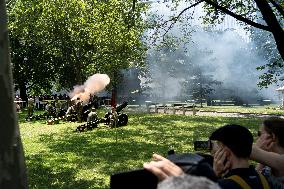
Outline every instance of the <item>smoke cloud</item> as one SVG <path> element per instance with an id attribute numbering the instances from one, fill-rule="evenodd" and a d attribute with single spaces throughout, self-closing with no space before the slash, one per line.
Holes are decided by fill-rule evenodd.
<path id="1" fill-rule="evenodd" d="M 236 20 L 230 17 L 225 17 L 224 23 L 214 26 L 204 26 L 199 19 L 204 13 L 201 7 L 197 7 L 195 11 L 188 30 L 191 31 L 191 40 L 182 47 L 177 47 L 182 50 L 185 46 L 186 52 L 183 54 L 177 51 L 176 55 L 170 52 L 166 52 L 166 60 L 159 60 L 159 57 L 155 58 L 149 58 L 148 61 L 152 81 L 149 83 L 146 77 L 142 79 L 142 84 L 151 88 L 148 92 L 153 100 L 157 97 L 162 100 L 177 100 L 182 96 L 190 95 L 193 91 L 182 91 L 183 87 L 179 84 L 183 82 L 185 77 L 190 78 L 190 75 L 184 75 L 185 69 L 190 71 L 192 64 L 197 65 L 201 69 L 203 74 L 213 76 L 213 79 L 222 82 L 222 85 L 215 87 L 214 96 L 213 98 L 226 99 L 232 96 L 236 96 L 249 101 L 266 98 L 277 100 L 277 94 L 275 85 L 270 86 L 269 88 L 260 90 L 257 86 L 259 76 L 263 73 L 255 68 L 258 66 L 267 64 L 267 60 L 258 54 L 257 50 L 257 46 L 251 38 L 250 33 L 245 31 L 242 26 L 238 24 Z M 158 9 L 156 5 L 152 7 L 158 14 L 167 16 L 171 15 L 170 9 Z M 170 33 L 174 36 L 182 36 L 182 31 L 178 30 L 180 25 L 177 23 Z M 172 65 L 178 66 L 177 60 L 182 59 L 182 69 L 176 67 L 171 69 Z M 165 62 L 172 62 L 172 64 L 165 64 Z M 154 49 L 150 54 L 156 53 Z M 156 51 L 157 55 L 160 52 Z"/>
<path id="2" fill-rule="evenodd" d="M 76 85 L 73 90 L 69 95 L 71 98 L 71 100 L 75 100 L 78 98 L 84 102 L 82 103 L 86 103 L 89 101 L 90 95 L 92 95 L 101 91 L 105 89 L 106 86 L 110 83 L 110 79 L 108 75 L 106 74 L 95 74 L 91 76 L 90 76 L 83 85 Z"/>

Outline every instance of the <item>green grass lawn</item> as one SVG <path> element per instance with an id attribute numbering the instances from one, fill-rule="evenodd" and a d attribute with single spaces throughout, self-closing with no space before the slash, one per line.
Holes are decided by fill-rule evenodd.
<path id="1" fill-rule="evenodd" d="M 197 117 L 177 115 L 147 114 L 133 114 L 129 115 L 129 124 L 124 127 L 116 129 L 111 129 L 103 125 L 96 129 L 82 133 L 72 132 L 78 124 L 62 122 L 56 125 L 47 125 L 45 121 L 40 121 L 28 122 L 24 121 L 24 113 L 19 114 L 20 125 L 20 129 L 24 147 L 29 177 L 29 187 L 33 189 L 37 188 L 42 189 L 74 188 L 78 189 L 95 188 L 109 188 L 109 178 L 112 173 L 141 168 L 144 162 L 149 161 L 153 152 L 165 155 L 169 149 L 174 149 L 177 153 L 188 152 L 192 152 L 194 148 L 192 144 L 194 140 L 205 140 L 214 129 L 227 123 L 235 123 L 247 126 L 255 135 L 261 122 L 260 119 L 245 118 L 211 117 Z"/>

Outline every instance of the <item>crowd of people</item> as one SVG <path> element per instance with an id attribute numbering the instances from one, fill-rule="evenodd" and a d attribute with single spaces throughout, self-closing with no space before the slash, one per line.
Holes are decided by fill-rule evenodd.
<path id="1" fill-rule="evenodd" d="M 71 99 L 66 95 L 45 95 L 41 96 L 37 96 L 33 97 L 33 96 L 28 97 L 27 104 L 24 105 L 27 111 L 27 115 L 26 120 L 38 119 L 42 118 L 51 119 L 63 119 L 67 121 L 71 121 L 75 122 L 76 121 L 80 123 L 83 122 L 98 122 L 99 119 L 96 111 L 100 105 L 104 105 L 104 98 L 98 98 L 100 97 L 90 95 L 89 101 L 84 103 L 80 98 Z M 113 123 L 115 119 L 117 121 L 117 114 L 114 107 L 112 107 L 111 111 L 107 113 L 107 115 L 105 123 L 111 126 L 116 125 L 117 123 Z M 21 110 L 20 104 L 18 103 L 24 102 L 16 95 L 15 102 L 17 111 Z M 42 110 L 45 112 L 39 116 L 38 115 L 34 116 L 34 110 Z"/>
<path id="2" fill-rule="evenodd" d="M 253 135 L 246 127 L 233 124 L 226 125 L 213 132 L 209 138 L 212 147 L 211 152 L 213 159 L 212 169 L 217 178 L 217 182 L 213 182 L 212 179 L 204 177 L 198 177 L 193 175 L 189 175 L 184 172 L 180 166 L 178 166 L 166 158 L 156 154 L 153 155 L 153 160 L 148 163 L 144 163 L 144 168 L 157 176 L 159 180 L 158 189 L 187 189 L 191 188 L 214 189 L 269 189 L 279 189 L 284 188 L 284 119 L 277 117 L 272 117 L 263 121 L 263 123 L 259 129 L 257 138 L 255 143 L 253 143 Z M 251 160 L 257 162 L 257 166 L 250 165 Z"/>
<path id="3" fill-rule="evenodd" d="M 28 101 L 25 101 L 18 95 L 15 96 L 14 100 L 16 107 L 16 109 L 18 112 L 22 110 L 20 109 L 28 106 L 32 107 L 37 110 L 44 110 L 46 109 L 46 105 L 51 102 L 56 100 L 61 101 L 66 101 L 66 102 L 70 101 L 70 97 L 66 94 L 61 95 L 63 94 L 55 95 L 57 94 L 51 95 L 49 95 L 45 94 L 47 95 L 29 96 L 27 100 Z"/>

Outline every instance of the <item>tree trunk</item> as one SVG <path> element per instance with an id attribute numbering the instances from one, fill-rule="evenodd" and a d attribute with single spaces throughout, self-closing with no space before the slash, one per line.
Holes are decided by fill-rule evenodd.
<path id="1" fill-rule="evenodd" d="M 203 102 L 202 104 L 203 97 L 203 93 L 201 80 L 200 82 L 199 94 L 200 96 L 200 101 L 201 109 L 203 106 Z"/>
<path id="2" fill-rule="evenodd" d="M 14 94 L 13 90 L 11 69 L 8 42 L 7 16 L 6 11 L 6 5 L 5 0 L 0 0 L 0 89 L 0 133 L 0 189 L 23 189 L 28 188 L 27 183 L 27 177 L 23 149 L 20 136 L 19 129 L 17 121 L 15 108 L 14 101 Z"/>
<path id="3" fill-rule="evenodd" d="M 19 85 L 20 96 L 22 100 L 27 102 L 28 101 L 27 90 L 26 86 L 24 82 L 21 82 Z"/>
<path id="4" fill-rule="evenodd" d="M 270 28 L 275 40 L 277 47 L 278 50 L 282 58 L 283 61 L 284 59 L 284 31 L 280 25 L 272 9 L 268 3 L 267 1 L 261 0 L 255 0 L 256 3 L 264 19 L 269 27 Z"/>
<path id="5" fill-rule="evenodd" d="M 112 89 L 111 104 L 112 107 L 116 107 L 117 101 L 116 102 L 117 96 L 117 89 L 115 85 L 113 89 Z"/>

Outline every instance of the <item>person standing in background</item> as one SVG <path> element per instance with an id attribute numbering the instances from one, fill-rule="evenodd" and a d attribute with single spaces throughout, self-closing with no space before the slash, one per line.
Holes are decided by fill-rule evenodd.
<path id="1" fill-rule="evenodd" d="M 31 97 L 29 97 L 28 102 L 28 117 L 31 117 L 33 115 L 34 107 L 34 99 L 31 95 Z"/>

